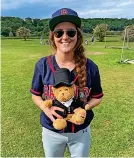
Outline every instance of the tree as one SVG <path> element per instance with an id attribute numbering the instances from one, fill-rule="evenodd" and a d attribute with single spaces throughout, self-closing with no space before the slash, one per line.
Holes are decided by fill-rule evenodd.
<path id="1" fill-rule="evenodd" d="M 44 26 L 43 32 L 44 36 L 48 36 L 49 34 L 49 28 L 46 26 Z"/>
<path id="2" fill-rule="evenodd" d="M 16 35 L 24 38 L 25 42 L 26 40 L 30 35 L 31 30 L 30 32 L 30 30 L 24 27 L 21 27 L 16 31 Z"/>
<path id="3" fill-rule="evenodd" d="M 101 25 L 97 25 L 94 30 L 94 34 L 99 38 L 97 39 L 101 42 L 104 41 L 104 37 L 106 36 L 106 32 L 108 29 L 108 25 L 106 24 L 99 24 Z"/>
<path id="4" fill-rule="evenodd" d="M 48 36 L 49 28 L 49 20 L 51 19 L 33 19 L 29 17 L 24 19 L 23 19 L 16 17 L 1 17 L 1 35 L 7 37 L 9 36 L 9 32 L 12 31 L 13 35 L 16 36 L 16 30 L 20 28 L 20 27 L 24 27 L 30 30 L 31 32 L 30 31 L 31 36 L 35 36 L 37 33 L 38 32 L 44 32 L 45 36 Z M 109 28 L 110 31 L 123 31 L 125 26 L 132 25 L 134 24 L 134 18 L 132 19 L 127 19 L 123 18 L 119 19 L 115 18 L 93 18 L 83 19 L 82 17 L 82 27 L 81 27 L 84 33 L 93 33 L 93 29 L 98 25 L 103 24 L 107 24 Z"/>
<path id="5" fill-rule="evenodd" d="M 12 29 L 9 27 L 2 27 L 1 30 L 1 35 L 7 37 L 8 37 L 10 32 Z"/>
<path id="6" fill-rule="evenodd" d="M 33 24 L 36 28 L 37 27 L 40 21 L 40 19 L 33 19 Z"/>

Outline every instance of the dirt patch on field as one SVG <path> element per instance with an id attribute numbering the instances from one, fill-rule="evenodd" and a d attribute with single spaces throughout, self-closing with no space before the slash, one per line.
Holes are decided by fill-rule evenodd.
<path id="1" fill-rule="evenodd" d="M 88 55 L 101 55 L 105 53 L 102 52 L 87 52 Z"/>

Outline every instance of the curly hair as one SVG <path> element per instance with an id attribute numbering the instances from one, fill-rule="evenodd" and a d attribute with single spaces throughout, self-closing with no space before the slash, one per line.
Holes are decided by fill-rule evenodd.
<path id="1" fill-rule="evenodd" d="M 79 28 L 75 28 L 77 29 L 77 39 L 78 39 L 74 49 L 74 56 L 76 68 L 76 72 L 78 76 L 78 85 L 81 92 L 86 85 L 87 81 L 86 66 L 86 58 L 84 52 L 85 50 L 82 44 L 83 43 L 83 39 L 82 32 Z M 52 32 L 50 32 L 49 35 L 50 44 L 54 50 L 56 50 L 56 46 L 54 40 L 54 36 Z"/>

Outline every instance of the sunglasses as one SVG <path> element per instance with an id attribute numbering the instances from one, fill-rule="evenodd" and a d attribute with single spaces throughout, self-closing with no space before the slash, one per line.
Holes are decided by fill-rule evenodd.
<path id="1" fill-rule="evenodd" d="M 73 38 L 76 34 L 77 30 L 73 29 L 64 30 L 62 29 L 58 29 L 53 31 L 55 37 L 57 38 L 61 38 L 66 31 L 67 36 L 71 38 Z"/>

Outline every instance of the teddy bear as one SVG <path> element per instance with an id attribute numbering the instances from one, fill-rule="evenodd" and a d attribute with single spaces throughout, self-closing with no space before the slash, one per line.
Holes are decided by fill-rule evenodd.
<path id="1" fill-rule="evenodd" d="M 74 97 L 75 91 L 75 86 L 73 82 L 71 82 L 70 73 L 71 72 L 67 69 L 65 68 L 61 68 L 57 70 L 54 75 L 55 83 L 52 88 L 54 96 L 54 100 L 50 99 L 44 101 L 44 106 L 48 108 L 49 108 L 52 106 L 56 106 L 61 108 L 65 111 L 63 112 L 57 110 L 56 113 L 57 113 L 64 118 L 63 119 L 55 118 L 55 120 L 53 123 L 54 128 L 58 130 L 60 130 L 64 129 L 67 125 L 67 121 L 69 121 L 78 124 L 76 125 L 80 125 L 84 123 L 86 116 L 87 105 L 84 107 L 86 107 L 86 111 L 84 108 L 83 102 L 82 102 Z"/>

